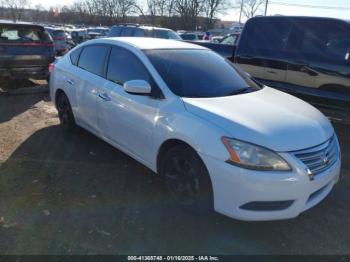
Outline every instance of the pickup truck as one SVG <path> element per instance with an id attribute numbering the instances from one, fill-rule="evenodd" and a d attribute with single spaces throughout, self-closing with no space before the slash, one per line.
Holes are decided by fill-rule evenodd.
<path id="1" fill-rule="evenodd" d="M 350 21 L 330 18 L 272 16 L 274 17 L 256 17 L 247 21 L 236 46 L 201 42 L 192 42 L 206 47 L 215 51 L 235 63 L 261 83 L 290 93 L 314 104 L 335 109 L 350 111 Z"/>

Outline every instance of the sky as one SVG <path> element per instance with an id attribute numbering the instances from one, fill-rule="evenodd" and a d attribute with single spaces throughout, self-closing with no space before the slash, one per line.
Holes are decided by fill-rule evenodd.
<path id="1" fill-rule="evenodd" d="M 278 14 L 285 15 L 318 16 L 335 17 L 337 18 L 350 19 L 350 0 L 268 0 L 269 2 L 267 14 L 272 15 Z M 33 7 L 37 4 L 41 4 L 47 8 L 51 6 L 58 6 L 69 5 L 75 0 L 47 0 L 43 3 L 42 0 L 30 0 Z M 220 19 L 230 21 L 238 21 L 239 17 L 239 8 L 234 8 L 236 9 L 227 10 L 225 14 L 218 15 Z M 227 0 L 236 5 L 241 0 Z M 259 12 L 263 15 L 264 8 L 264 4 Z M 147 0 L 139 0 L 141 3 Z M 243 22 L 246 19 L 242 19 Z"/>

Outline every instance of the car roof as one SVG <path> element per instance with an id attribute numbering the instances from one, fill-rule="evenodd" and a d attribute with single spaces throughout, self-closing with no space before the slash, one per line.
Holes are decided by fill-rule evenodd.
<path id="1" fill-rule="evenodd" d="M 248 20 L 270 19 L 278 19 L 301 20 L 308 21 L 315 20 L 322 21 L 320 20 L 338 21 L 347 22 L 347 20 L 339 18 L 327 17 L 309 16 L 289 16 L 278 15 L 274 16 L 257 16 L 250 19 Z"/>
<path id="2" fill-rule="evenodd" d="M 136 24 L 118 24 L 111 27 L 124 27 L 137 28 L 151 30 L 161 30 L 172 31 L 171 29 L 167 28 L 160 27 L 148 25 Z"/>
<path id="3" fill-rule="evenodd" d="M 137 48 L 142 50 L 151 49 L 207 49 L 207 48 L 193 44 L 182 41 L 177 40 L 163 39 L 159 38 L 137 37 L 113 37 L 111 38 L 105 38 L 97 40 L 94 41 L 97 42 L 106 42 L 110 43 L 117 42 L 115 43 L 120 42 L 131 45 Z"/>
<path id="4" fill-rule="evenodd" d="M 31 23 L 23 22 L 13 22 L 5 20 L 0 20 L 0 25 L 14 26 L 29 27 L 35 27 L 39 28 L 44 29 L 44 27 L 40 25 Z"/>

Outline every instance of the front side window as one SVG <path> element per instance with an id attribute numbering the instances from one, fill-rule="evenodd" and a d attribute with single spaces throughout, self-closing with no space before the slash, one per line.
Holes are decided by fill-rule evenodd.
<path id="1" fill-rule="evenodd" d="M 95 45 L 91 46 L 85 46 L 80 55 L 79 62 L 78 66 L 83 69 L 100 76 L 104 76 L 103 75 L 105 60 L 109 47 L 101 45 Z"/>
<path id="2" fill-rule="evenodd" d="M 107 72 L 107 79 L 120 85 L 123 85 L 126 81 L 133 80 L 144 80 L 150 83 L 150 76 L 144 65 L 141 62 L 136 56 L 127 50 L 123 49 L 124 48 L 113 47 L 110 55 Z"/>
<path id="3" fill-rule="evenodd" d="M 212 51 L 207 50 L 183 49 L 179 50 L 173 49 L 165 50 L 148 50 L 144 51 L 149 59 L 172 92 L 181 97 L 217 97 L 234 95 L 245 91 L 249 92 L 259 90 L 261 88 L 231 63 Z"/>

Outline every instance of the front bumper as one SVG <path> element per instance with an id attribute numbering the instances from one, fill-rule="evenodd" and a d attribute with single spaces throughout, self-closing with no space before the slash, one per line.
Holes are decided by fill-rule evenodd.
<path id="1" fill-rule="evenodd" d="M 334 164 L 322 173 L 317 175 L 314 180 L 310 180 L 308 175 L 301 163 L 290 154 L 284 153 L 280 155 L 293 167 L 293 171 L 283 172 L 275 171 L 271 172 L 250 170 L 244 169 L 203 154 L 200 155 L 207 167 L 211 178 L 213 188 L 214 200 L 214 207 L 215 211 L 236 219 L 251 221 L 272 220 L 287 219 L 296 217 L 302 212 L 312 207 L 317 204 L 328 195 L 339 178 L 341 165 L 340 156 Z M 281 209 L 267 210 L 247 210 L 242 208 L 245 204 L 253 202 L 285 202 L 292 201 L 290 205 Z"/>

